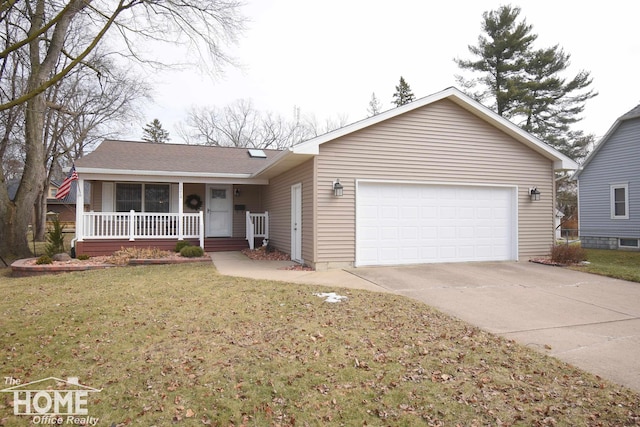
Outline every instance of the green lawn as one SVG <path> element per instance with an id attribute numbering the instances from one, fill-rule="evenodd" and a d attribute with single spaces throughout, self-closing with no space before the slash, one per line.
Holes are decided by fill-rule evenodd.
<path id="1" fill-rule="evenodd" d="M 313 293 L 326 292 L 327 288 L 219 276 L 211 264 L 132 267 L 31 278 L 9 278 L 6 268 L 0 276 L 0 364 L 2 375 L 26 382 L 52 377 L 78 377 L 82 384 L 102 390 L 88 398 L 88 415 L 99 418 L 100 426 L 153 425 L 273 426 L 488 425 L 619 426 L 640 424 L 640 395 L 510 341 L 491 335 L 405 297 L 357 290 L 331 289 L 349 298 L 341 303 L 327 303 Z M 11 393 L 0 395 L 0 426 L 26 426 L 25 416 L 13 415 Z"/>
<path id="2" fill-rule="evenodd" d="M 612 250 L 606 250 L 586 249 L 587 257 L 589 264 L 572 268 L 582 271 L 636 282 L 640 282 L 640 252 Z"/>

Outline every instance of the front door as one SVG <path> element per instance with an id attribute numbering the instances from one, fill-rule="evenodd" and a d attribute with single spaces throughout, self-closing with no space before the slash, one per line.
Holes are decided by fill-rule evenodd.
<path id="1" fill-rule="evenodd" d="M 230 185 L 207 185 L 207 212 L 206 223 L 207 237 L 232 237 L 232 216 L 233 212 L 232 205 L 232 190 Z"/>
<path id="2" fill-rule="evenodd" d="M 296 184 L 291 187 L 291 260 L 302 263 L 302 216 L 302 184 Z"/>

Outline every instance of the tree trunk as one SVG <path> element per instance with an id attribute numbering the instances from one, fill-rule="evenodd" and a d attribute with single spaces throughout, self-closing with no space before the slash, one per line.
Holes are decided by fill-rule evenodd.
<path id="1" fill-rule="evenodd" d="M 14 201 L 7 204 L 6 208 L 0 208 L 0 256 L 9 259 L 22 258 L 32 256 L 27 237 L 27 230 L 34 217 L 34 207 L 39 196 L 44 191 L 43 184 L 46 178 L 45 161 L 45 153 L 42 135 L 45 107 L 45 97 L 43 93 L 28 101 L 25 116 L 25 131 L 26 153 L 24 171 Z"/>
<path id="2" fill-rule="evenodd" d="M 47 204 L 48 186 L 46 182 L 44 185 L 44 189 L 37 199 L 34 208 L 34 217 L 35 239 L 37 241 L 44 241 L 45 237 L 47 216 Z"/>

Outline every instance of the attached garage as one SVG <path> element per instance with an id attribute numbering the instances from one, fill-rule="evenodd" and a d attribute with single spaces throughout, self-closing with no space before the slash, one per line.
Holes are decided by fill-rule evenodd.
<path id="1" fill-rule="evenodd" d="M 390 265 L 445 262 L 490 261 L 517 260 L 517 205 L 516 200 L 517 188 L 513 186 L 450 185 L 415 183 L 358 181 L 356 191 L 356 266 Z"/>

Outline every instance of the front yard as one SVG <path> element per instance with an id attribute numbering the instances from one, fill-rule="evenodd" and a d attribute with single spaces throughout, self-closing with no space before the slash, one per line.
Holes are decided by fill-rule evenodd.
<path id="1" fill-rule="evenodd" d="M 629 281 L 640 282 L 640 252 L 606 250 L 586 249 L 587 258 L 588 264 L 576 267 L 571 267 L 577 270 L 616 278 Z"/>
<path id="2" fill-rule="evenodd" d="M 225 277 L 217 274 L 211 264 L 187 265 L 146 266 L 27 278 L 9 278 L 7 268 L 1 274 L 0 364 L 2 376 L 26 383 L 50 377 L 78 377 L 81 384 L 102 390 L 91 395 L 87 403 L 88 415 L 99 419 L 99 426 L 145 425 L 281 426 L 368 425 L 497 425 L 609 426 L 640 425 L 639 395 L 554 359 L 456 320 L 415 301 L 395 295 Z M 14 415 L 12 393 L 1 393 L 0 398 L 0 426 L 26 426 L 28 416 Z M 314 293 L 334 291 L 348 299 L 330 304 Z"/>

